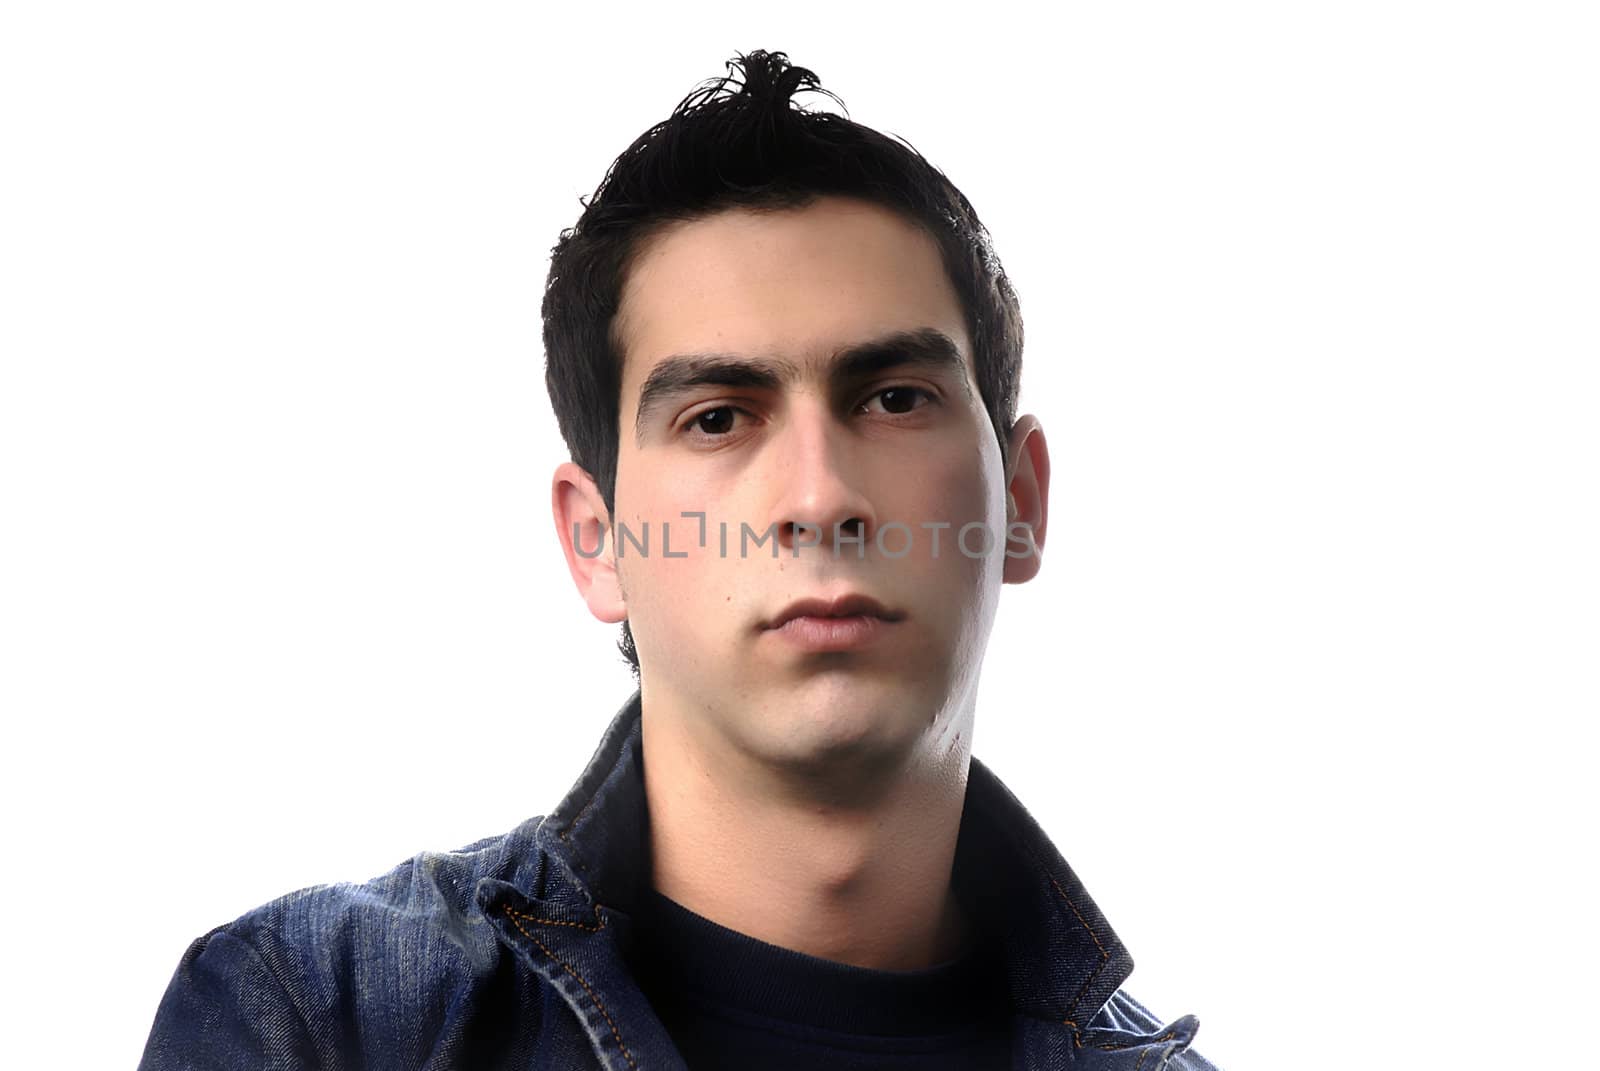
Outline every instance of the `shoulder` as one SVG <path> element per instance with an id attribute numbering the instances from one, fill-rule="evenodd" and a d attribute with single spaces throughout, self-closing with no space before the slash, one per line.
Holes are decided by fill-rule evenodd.
<path id="1" fill-rule="evenodd" d="M 492 968 L 500 947 L 474 899 L 477 882 L 489 876 L 517 884 L 536 881 L 543 861 L 534 841 L 537 817 L 506 833 L 481 839 L 451 852 L 422 851 L 383 874 L 360 883 L 324 884 L 294 891 L 258 907 L 217 930 L 252 946 L 292 991 L 304 991 L 324 1008 L 353 997 L 356 986 L 335 984 L 360 982 L 360 992 L 376 996 L 391 988 L 414 992 L 419 981 L 439 983 Z"/>
<path id="2" fill-rule="evenodd" d="M 1155 1015 L 1125 989 L 1118 989 L 1085 1028 L 1081 1040 L 1082 1047 L 1104 1050 L 1149 1048 L 1163 1057 L 1153 1066 L 1174 1071 L 1218 1071 L 1217 1067 L 1191 1047 L 1200 1022 L 1194 1015 L 1184 1015 L 1168 1022 Z"/>
<path id="3" fill-rule="evenodd" d="M 452 851 L 421 851 L 387 872 L 359 883 L 345 882 L 313 886 L 291 892 L 253 909 L 218 930 L 253 944 L 265 954 L 279 950 L 300 956 L 329 954 L 339 950 L 381 953 L 396 942 L 434 940 L 455 945 L 469 956 L 489 933 L 475 930 L 482 920 L 474 901 L 475 884 L 486 876 L 515 881 L 519 872 L 539 864 L 532 834 L 537 818 L 511 832 L 482 839 Z"/>
<path id="4" fill-rule="evenodd" d="M 316 885 L 282 895 L 197 938 L 186 950 L 157 1015 L 147 1056 L 169 1038 L 188 1042 L 196 1024 L 237 1017 L 243 1026 L 229 1041 L 237 1053 L 257 1051 L 249 1021 L 269 1018 L 278 1024 L 270 1032 L 307 1056 L 305 1063 L 269 1061 L 262 1066 L 300 1067 L 337 1064 L 340 1056 L 358 1051 L 406 1059 L 399 1047 L 443 1036 L 451 1017 L 482 1002 L 489 990 L 515 984 L 516 972 L 501 970 L 502 947 L 475 901 L 476 886 L 487 877 L 530 888 L 538 883 L 545 862 L 533 835 L 541 819 L 534 818 L 505 834 L 484 838 L 452 851 L 422 851 L 369 881 Z"/>

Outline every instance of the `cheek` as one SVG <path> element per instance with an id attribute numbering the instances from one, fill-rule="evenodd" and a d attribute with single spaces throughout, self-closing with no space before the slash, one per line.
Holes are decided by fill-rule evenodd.
<path id="1" fill-rule="evenodd" d="M 698 521 L 692 514 L 698 512 L 716 513 L 716 504 L 727 499 L 727 492 L 717 481 L 715 468 L 706 465 L 672 464 L 659 460 L 654 463 L 636 457 L 631 459 L 625 469 L 619 465 L 616 502 L 619 516 L 626 517 L 630 526 L 635 529 L 648 521 L 653 532 L 659 531 L 664 521 L 671 524 L 674 550 L 685 543 L 679 537 L 679 528 L 698 534 Z"/>
<path id="2" fill-rule="evenodd" d="M 934 616 L 947 616 L 963 628 L 983 617 L 988 588 L 999 588 L 1003 562 L 1004 523 L 1003 469 L 996 446 L 975 449 L 969 442 L 964 448 L 932 451 L 919 458 L 910 477 L 888 485 L 892 489 L 879 513 L 880 523 L 899 522 L 908 526 L 914 537 L 898 533 L 893 537 L 896 548 L 912 537 L 914 552 L 889 566 L 907 571 L 905 582 L 934 595 L 933 602 L 944 609 Z M 938 526 L 938 534 L 921 527 L 925 524 Z"/>
<path id="3" fill-rule="evenodd" d="M 907 468 L 905 477 L 892 482 L 892 515 L 881 514 L 882 520 L 896 520 L 911 524 L 946 522 L 955 530 L 970 522 L 988 520 L 995 500 L 1004 499 L 997 489 L 1000 481 L 998 461 L 993 462 L 981 451 L 966 450 L 932 451 L 917 460 L 914 468 Z"/>
<path id="4" fill-rule="evenodd" d="M 714 514 L 703 519 L 693 514 L 704 509 L 703 500 L 684 497 L 682 484 L 670 487 L 663 486 L 625 501 L 618 492 L 619 524 L 627 530 L 614 532 L 618 575 L 637 642 L 644 642 L 642 634 L 671 633 L 688 642 L 695 634 L 715 632 L 721 617 L 738 608 L 739 577 L 736 568 L 740 563 L 720 554 L 719 531 Z M 729 545 L 737 551 L 737 529 Z"/>

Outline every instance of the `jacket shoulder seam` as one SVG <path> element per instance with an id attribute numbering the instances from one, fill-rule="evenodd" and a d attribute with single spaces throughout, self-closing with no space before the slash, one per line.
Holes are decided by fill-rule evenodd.
<path id="1" fill-rule="evenodd" d="M 315 1052 L 315 1036 L 312 1032 L 304 1010 L 282 978 L 252 941 L 233 929 L 235 923 L 229 923 L 217 928 L 203 938 L 208 948 L 211 940 L 218 936 L 226 937 L 242 946 L 256 964 L 277 986 L 289 1008 L 293 1011 L 296 1022 L 304 1036 L 313 1046 L 312 1057 L 316 1068 L 323 1067 L 320 1058 Z"/>

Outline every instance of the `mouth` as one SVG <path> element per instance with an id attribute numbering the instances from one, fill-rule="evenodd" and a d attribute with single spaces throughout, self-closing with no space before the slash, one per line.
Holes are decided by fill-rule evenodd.
<path id="1" fill-rule="evenodd" d="M 802 599 L 792 603 L 764 626 L 768 629 L 779 629 L 798 619 L 804 618 L 825 620 L 861 617 L 891 622 L 902 620 L 905 615 L 888 609 L 877 600 L 864 594 L 848 593 L 831 599 L 815 598 Z"/>
<path id="2" fill-rule="evenodd" d="M 765 631 L 773 633 L 786 642 L 807 652 L 839 652 L 866 646 L 889 630 L 892 625 L 906 617 L 903 612 L 893 611 L 869 596 L 851 593 L 831 599 L 810 598 L 792 603 L 765 626 Z"/>

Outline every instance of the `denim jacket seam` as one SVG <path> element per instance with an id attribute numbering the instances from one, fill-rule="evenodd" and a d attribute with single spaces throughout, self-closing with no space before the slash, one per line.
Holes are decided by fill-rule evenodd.
<path id="1" fill-rule="evenodd" d="M 592 927 L 582 923 L 542 919 L 505 907 L 504 911 L 514 926 L 522 935 L 535 943 L 545 955 L 579 982 L 605 1020 L 623 1056 L 631 1068 L 637 1068 L 637 1062 L 623 1040 L 615 1021 L 591 985 L 577 969 L 554 953 L 545 943 L 523 926 L 521 920 L 525 918 L 531 921 L 578 928 L 590 932 L 597 932 L 605 927 L 605 921 L 602 915 L 598 925 Z"/>
<path id="2" fill-rule="evenodd" d="M 1139 1038 L 1123 1044 L 1105 1044 L 1089 1042 L 1090 1047 L 1107 1051 L 1121 1051 L 1158 1044 L 1172 1039 L 1177 1036 L 1177 1031 L 1169 1029 L 1158 1037 L 1148 1038 Z"/>
<path id="3" fill-rule="evenodd" d="M 277 986 L 286 1004 L 293 1012 L 297 1023 L 302 1033 L 312 1045 L 313 1050 L 311 1054 L 314 1061 L 314 1068 L 320 1069 L 323 1065 L 320 1058 L 315 1052 L 315 1035 L 312 1031 L 306 1013 L 266 956 L 246 937 L 233 931 L 232 927 L 223 927 L 218 931 L 239 942 L 267 975 Z"/>
<path id="4" fill-rule="evenodd" d="M 1077 1010 L 1085 995 L 1109 962 L 1110 956 L 1096 931 L 1084 917 L 1082 913 L 1053 875 L 1048 877 L 1051 885 L 1093 941 L 1100 956 L 1100 961 L 1078 990 L 1063 1022 L 1073 1029 L 1075 1047 L 1082 1047 L 1082 1030 L 1076 1021 Z"/>

